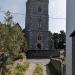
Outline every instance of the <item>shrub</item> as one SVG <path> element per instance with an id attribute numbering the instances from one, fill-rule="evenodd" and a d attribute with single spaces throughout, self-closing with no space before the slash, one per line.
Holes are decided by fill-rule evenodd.
<path id="1" fill-rule="evenodd" d="M 29 65 L 29 63 L 27 62 L 22 63 L 24 64 L 17 64 L 16 69 L 15 67 L 16 70 L 15 75 L 24 75 L 26 70 L 28 69 Z"/>
<path id="2" fill-rule="evenodd" d="M 15 75 L 14 71 L 12 67 L 12 65 L 8 65 L 7 68 L 7 70 L 6 75 Z"/>
<path id="3" fill-rule="evenodd" d="M 34 71 L 33 75 L 43 75 L 43 69 L 41 65 L 37 64 L 37 65 Z"/>
<path id="4" fill-rule="evenodd" d="M 13 66 L 14 65 L 8 65 L 7 67 L 7 71 L 6 75 L 25 75 L 25 71 L 28 69 L 29 65 L 29 63 L 28 62 L 24 62 L 22 63 L 18 63 L 14 69 Z"/>

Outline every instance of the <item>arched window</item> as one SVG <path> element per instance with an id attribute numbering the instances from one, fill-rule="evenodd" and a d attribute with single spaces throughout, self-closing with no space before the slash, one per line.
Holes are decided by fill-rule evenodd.
<path id="1" fill-rule="evenodd" d="M 41 49 L 41 44 L 39 42 L 37 45 L 38 50 L 39 49 Z"/>
<path id="2" fill-rule="evenodd" d="M 39 34 L 38 39 L 39 40 L 41 40 L 41 36 Z"/>
<path id="3" fill-rule="evenodd" d="M 38 7 L 38 12 L 41 12 L 42 11 L 41 7 Z"/>
<path id="4" fill-rule="evenodd" d="M 41 18 L 38 18 L 38 27 L 41 27 L 41 20 L 42 22 Z"/>

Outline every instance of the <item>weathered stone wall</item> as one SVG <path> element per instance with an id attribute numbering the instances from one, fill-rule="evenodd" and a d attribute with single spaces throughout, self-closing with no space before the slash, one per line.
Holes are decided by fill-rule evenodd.
<path id="1" fill-rule="evenodd" d="M 50 59 L 50 57 L 59 57 L 59 52 L 55 50 L 28 50 L 27 53 L 27 58 L 37 58 L 35 59 L 39 58 L 43 58 L 44 59 L 45 58 Z"/>
<path id="2" fill-rule="evenodd" d="M 48 6 L 49 0 L 28 0 L 26 6 L 26 30 L 28 33 L 28 38 L 27 36 L 28 39 L 29 44 L 28 42 L 29 45 L 29 50 L 48 50 L 49 49 L 48 46 Z M 41 40 L 38 40 L 38 36 L 40 35 L 41 36 Z M 37 47 L 38 44 L 40 44 L 40 48 Z"/>
<path id="3" fill-rule="evenodd" d="M 58 60 L 55 60 L 51 59 L 51 62 L 59 73 L 62 75 L 66 75 L 66 64 L 62 64 L 64 63 L 60 64 L 62 63 Z"/>
<path id="4" fill-rule="evenodd" d="M 72 41 L 72 75 L 75 75 L 75 65 L 74 67 L 75 63 L 75 36 L 73 36 Z"/>
<path id="5" fill-rule="evenodd" d="M 56 60 L 51 59 L 51 62 L 59 73 L 61 73 L 61 62 L 60 62 Z"/>

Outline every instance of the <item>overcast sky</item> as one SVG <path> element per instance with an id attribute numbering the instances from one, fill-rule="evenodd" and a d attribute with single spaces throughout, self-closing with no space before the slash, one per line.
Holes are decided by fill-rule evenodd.
<path id="1" fill-rule="evenodd" d="M 49 21 L 49 30 L 53 32 L 60 32 L 58 31 L 62 30 L 66 31 L 66 0 L 49 0 L 49 18 L 50 16 Z M 20 13 L 25 14 L 26 10 L 26 0 L 0 0 L 0 11 L 5 11 L 9 10 L 11 12 L 16 13 Z M 25 28 L 25 16 L 23 15 L 11 14 L 14 16 L 14 20 L 15 22 L 19 22 L 22 28 Z M 2 21 L 3 23 L 4 19 L 4 12 L 0 12 L 0 21 Z"/>

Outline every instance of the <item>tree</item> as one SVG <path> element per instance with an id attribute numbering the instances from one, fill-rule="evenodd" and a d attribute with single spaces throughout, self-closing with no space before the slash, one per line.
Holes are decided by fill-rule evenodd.
<path id="1" fill-rule="evenodd" d="M 61 49 L 65 49 L 66 37 L 66 33 L 64 31 L 60 31 L 59 36 L 59 41 L 58 48 Z"/>
<path id="2" fill-rule="evenodd" d="M 53 35 L 54 45 L 55 49 L 65 49 L 66 37 L 66 33 L 64 31 L 60 31 L 60 33 L 53 33 Z"/>
<path id="3" fill-rule="evenodd" d="M 20 54 L 23 53 L 23 49 L 25 52 L 25 50 L 27 47 L 27 42 L 24 36 L 24 32 L 23 34 L 22 30 L 19 30 L 21 29 L 17 26 L 14 26 L 2 24 L 1 26 L 0 24 L 0 49 L 1 57 L 0 58 L 1 58 L 0 62 L 2 62 L 1 68 L 0 68 L 2 72 L 2 75 L 5 75 L 6 67 L 6 65 L 12 63 L 10 62 L 14 60 L 14 59 L 22 57 Z"/>
<path id="4" fill-rule="evenodd" d="M 58 33 L 54 33 L 52 38 L 54 42 L 54 48 L 57 49 L 58 49 L 59 38 L 59 34 Z"/>
<path id="5" fill-rule="evenodd" d="M 0 69 L 1 75 L 6 75 L 6 66 L 11 63 L 15 60 L 17 59 L 15 58 L 22 58 L 22 53 L 26 52 L 25 51 L 26 48 L 27 50 L 27 42 L 24 36 L 24 33 L 23 33 L 21 28 L 19 24 L 18 23 L 13 25 L 14 26 L 11 26 L 13 18 L 9 11 L 8 10 L 5 14 L 5 18 L 6 24 L 4 24 L 0 23 Z"/>
<path id="6" fill-rule="evenodd" d="M 7 40 L 9 32 L 8 29 L 9 28 L 5 25 L 2 25 L 1 23 L 0 28 L 0 57 L 1 55 L 0 60 L 1 64 L 0 62 L 1 67 L 0 65 L 1 74 L 4 75 L 5 75 L 6 67 L 7 55 L 8 51 L 7 50 L 7 46 L 6 42 L 8 39 Z"/>
<path id="7" fill-rule="evenodd" d="M 7 24 L 10 24 L 10 26 L 13 22 L 13 17 L 10 12 L 11 11 L 7 11 L 5 14 L 5 18 L 4 16 L 5 20 L 6 25 Z"/>
<path id="8" fill-rule="evenodd" d="M 48 38 L 49 42 L 48 41 L 49 49 L 49 50 L 53 50 L 54 48 L 54 43 L 52 38 L 52 34 L 49 30 L 49 34 Z"/>

